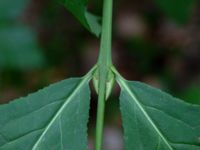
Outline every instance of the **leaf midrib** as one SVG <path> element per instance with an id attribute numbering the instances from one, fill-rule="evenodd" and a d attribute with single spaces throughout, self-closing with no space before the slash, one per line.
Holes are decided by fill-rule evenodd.
<path id="1" fill-rule="evenodd" d="M 55 121 L 60 115 L 63 111 L 68 105 L 72 100 L 73 98 L 76 94 L 82 87 L 82 85 L 83 87 L 85 83 L 88 82 L 91 77 L 91 76 L 92 75 L 88 74 L 84 77 L 83 78 L 77 86 L 72 92 L 69 96 L 65 101 L 63 104 L 59 109 L 55 115 L 51 120 L 48 125 L 47 125 L 45 129 L 42 133 L 38 140 L 37 140 L 33 146 L 32 150 L 36 150 L 37 147 L 40 143 L 42 139 L 48 131 L 49 129 Z"/>
<path id="2" fill-rule="evenodd" d="M 118 79 L 118 81 L 121 86 L 122 87 L 123 87 L 126 92 L 127 90 L 127 92 L 131 97 L 142 112 L 146 118 L 150 123 L 154 129 L 163 140 L 166 144 L 170 150 L 174 150 L 168 141 L 164 136 L 160 130 L 158 129 L 156 125 L 146 111 L 140 103 L 136 96 L 135 96 L 133 92 L 131 92 L 130 88 L 124 80 L 123 78 L 122 80 L 122 78 L 118 76 L 117 81 Z"/>

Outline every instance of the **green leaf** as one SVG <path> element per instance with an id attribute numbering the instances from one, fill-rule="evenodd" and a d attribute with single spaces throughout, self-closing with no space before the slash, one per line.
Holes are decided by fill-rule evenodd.
<path id="1" fill-rule="evenodd" d="M 171 18 L 177 22 L 181 24 L 186 23 L 191 16 L 192 14 L 192 10 L 195 5 L 197 1 L 198 0 L 155 0 L 155 2 L 166 15 Z"/>
<path id="2" fill-rule="evenodd" d="M 200 106 L 187 103 L 179 99 L 173 97 L 159 90 L 139 82 L 135 82 L 127 81 L 121 78 L 117 78 L 122 90 L 120 98 L 120 104 L 121 108 L 124 131 L 125 146 L 126 150 L 200 150 Z"/>
<path id="3" fill-rule="evenodd" d="M 99 36 L 101 31 L 101 27 L 99 23 L 99 18 L 95 16 L 89 12 L 88 13 L 87 8 L 88 0 L 60 0 L 65 7 L 80 21 L 82 25 L 90 31 L 97 36 Z"/>
<path id="4" fill-rule="evenodd" d="M 39 47 L 37 43 L 36 35 L 28 27 L 20 25 L 16 25 L 12 26 L 4 26 L 0 27 L 0 70 L 3 69 L 7 68 L 23 70 L 27 70 L 31 69 L 40 68 L 44 65 L 45 61 L 44 55 Z"/>
<path id="5" fill-rule="evenodd" d="M 91 77 L 90 73 L 83 78 L 76 78 L 68 79 L 52 85 L 26 97 L 18 99 L 8 104 L 0 105 L 0 150 L 87 150 L 87 125 L 89 109 L 89 89 L 88 82 Z"/>

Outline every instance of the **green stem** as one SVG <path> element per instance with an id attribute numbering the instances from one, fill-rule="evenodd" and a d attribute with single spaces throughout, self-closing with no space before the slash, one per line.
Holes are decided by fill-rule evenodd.
<path id="1" fill-rule="evenodd" d="M 96 129 L 96 137 L 95 150 L 101 150 L 102 148 L 103 131 L 104 119 L 105 104 L 106 94 L 106 85 L 108 74 L 108 72 L 110 69 L 111 64 L 112 66 L 111 49 L 112 41 L 111 43 L 112 27 L 112 14 L 113 4 L 113 0 L 104 0 L 103 9 L 103 23 L 102 27 L 101 44 L 99 56 L 98 60 L 99 78 L 99 82 L 98 95 L 99 93 L 98 102 L 97 114 Z"/>
<path id="2" fill-rule="evenodd" d="M 111 51 L 112 43 L 112 14 L 113 0 L 104 0 L 103 11 L 103 17 L 102 26 L 101 43 L 100 52 L 98 60 L 98 64 L 111 65 L 112 63 Z"/>

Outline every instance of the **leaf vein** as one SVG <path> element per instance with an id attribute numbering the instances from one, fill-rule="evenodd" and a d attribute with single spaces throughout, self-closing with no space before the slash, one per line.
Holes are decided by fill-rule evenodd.
<path id="1" fill-rule="evenodd" d="M 89 74 L 88 74 L 83 78 L 82 79 L 80 82 L 72 92 L 66 99 L 62 106 L 59 108 L 55 115 L 47 125 L 45 129 L 39 138 L 33 146 L 32 150 L 36 150 L 37 146 L 39 145 L 42 140 L 42 139 L 46 133 L 47 133 L 49 129 L 52 125 L 62 112 L 68 105 L 72 100 L 76 94 L 85 83 L 88 82 L 91 77 L 90 71 Z"/>
<path id="2" fill-rule="evenodd" d="M 165 138 L 163 134 L 160 130 L 156 125 L 149 115 L 148 114 L 144 107 L 140 102 L 135 95 L 130 89 L 130 88 L 124 80 L 120 78 L 118 78 L 118 80 L 120 84 L 123 88 L 123 89 L 127 91 L 127 92 L 139 108 L 142 112 L 146 118 L 150 123 L 154 129 L 162 139 L 170 150 L 174 150 L 172 146 L 170 144 L 168 140 L 168 139 Z"/>

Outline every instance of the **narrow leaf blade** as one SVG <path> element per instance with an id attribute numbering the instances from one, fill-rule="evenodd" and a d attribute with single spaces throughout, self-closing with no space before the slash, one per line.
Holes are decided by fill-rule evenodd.
<path id="1" fill-rule="evenodd" d="M 173 97 L 168 94 L 161 91 L 157 89 L 144 84 L 139 82 L 134 82 L 126 81 L 123 79 L 119 79 L 120 87 L 121 85 L 122 90 L 120 98 L 120 103 L 123 123 L 124 131 L 124 137 L 126 150 L 200 150 L 200 106 L 187 103 L 179 99 Z"/>
<path id="2" fill-rule="evenodd" d="M 101 32 L 101 27 L 99 23 L 99 18 L 95 16 L 89 12 L 87 10 L 87 6 L 88 0 L 60 0 L 63 5 L 79 20 L 82 25 L 92 33 L 96 35 L 97 36 L 99 36 Z"/>
<path id="3" fill-rule="evenodd" d="M 26 97 L 18 99 L 8 104 L 0 105 L 0 150 L 42 150 L 53 149 L 64 150 L 68 149 L 79 150 L 81 149 L 86 150 L 87 148 L 87 125 L 89 109 L 89 94 L 88 78 L 87 76 L 83 78 L 74 78 L 62 81 L 58 83 L 52 85 Z"/>

